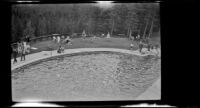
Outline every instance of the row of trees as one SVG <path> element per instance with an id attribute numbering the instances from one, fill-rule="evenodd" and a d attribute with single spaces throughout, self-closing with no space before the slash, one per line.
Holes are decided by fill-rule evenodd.
<path id="1" fill-rule="evenodd" d="M 151 32 L 151 31 L 155 32 L 159 31 L 160 26 L 159 17 L 159 5 L 155 3 L 123 3 L 119 4 L 115 4 L 111 7 L 107 9 L 103 9 L 94 4 L 36 4 L 12 5 L 12 37 L 13 41 L 17 40 L 27 35 L 34 37 L 44 35 L 57 33 L 61 34 L 65 34 L 70 33 L 70 34 L 77 33 L 81 33 L 84 29 L 86 32 L 86 34 L 100 34 L 104 33 L 105 34 L 109 32 L 111 35 L 122 34 L 128 35 L 132 32 L 132 35 L 140 34 L 141 36 L 145 36 Z"/>

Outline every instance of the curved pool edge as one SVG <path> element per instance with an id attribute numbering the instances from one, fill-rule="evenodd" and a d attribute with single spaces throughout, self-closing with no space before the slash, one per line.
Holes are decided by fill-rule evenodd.
<path id="1" fill-rule="evenodd" d="M 61 54 L 58 54 L 56 50 L 52 51 L 52 57 L 51 55 L 51 51 L 45 51 L 28 55 L 26 57 L 26 61 L 22 62 L 18 62 L 20 63 L 18 65 L 14 65 L 12 66 L 12 70 L 37 61 L 53 57 L 69 54 L 78 53 L 87 52 L 104 51 L 116 52 L 130 54 L 142 56 L 151 55 L 155 54 L 154 53 L 150 53 L 141 55 L 138 50 L 134 51 L 124 49 L 110 48 L 79 48 L 77 49 L 65 49 L 65 52 Z M 161 78 L 159 77 L 146 91 L 134 99 L 135 100 L 160 100 L 161 98 Z"/>
<path id="2" fill-rule="evenodd" d="M 139 51 L 137 50 L 134 51 L 125 49 L 111 48 L 79 48 L 75 49 L 65 49 L 63 54 L 62 52 L 61 54 L 57 53 L 57 50 L 51 51 L 44 51 L 32 54 L 26 56 L 26 60 L 24 61 L 19 61 L 15 64 L 12 63 L 13 60 L 11 60 L 11 71 L 13 71 L 15 69 L 23 66 L 40 60 L 49 58 L 63 55 L 77 53 L 87 52 L 104 51 L 117 52 L 121 53 L 132 54 L 140 56 L 155 55 L 155 52 L 152 52 L 141 55 Z M 16 59 L 21 59 L 19 58 L 18 58 Z"/>

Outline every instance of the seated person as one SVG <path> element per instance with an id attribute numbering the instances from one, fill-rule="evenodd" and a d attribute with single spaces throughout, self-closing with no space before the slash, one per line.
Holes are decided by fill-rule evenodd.
<path id="1" fill-rule="evenodd" d="M 57 51 L 57 53 L 61 53 L 61 45 L 60 45 Z"/>
<path id="2" fill-rule="evenodd" d="M 60 49 L 62 54 L 63 52 L 64 54 L 64 47 L 62 45 Z"/>

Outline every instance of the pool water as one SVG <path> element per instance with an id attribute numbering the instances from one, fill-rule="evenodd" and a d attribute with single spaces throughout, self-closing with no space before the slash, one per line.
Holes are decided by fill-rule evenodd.
<path id="1" fill-rule="evenodd" d="M 36 98 L 41 99 L 47 101 L 79 101 L 84 100 L 88 101 L 101 100 L 133 100 L 142 93 L 146 90 L 157 80 L 160 75 L 161 70 L 160 59 L 153 56 L 145 56 L 145 57 L 127 54 L 122 53 L 110 52 L 84 52 L 86 53 L 69 54 L 50 58 L 38 61 L 21 67 L 12 71 L 12 88 L 13 100 L 19 100 L 29 98 Z"/>

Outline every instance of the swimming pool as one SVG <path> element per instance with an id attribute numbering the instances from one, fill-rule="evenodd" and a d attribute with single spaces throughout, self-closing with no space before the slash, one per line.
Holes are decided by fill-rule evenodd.
<path id="1" fill-rule="evenodd" d="M 152 55 L 142 57 L 142 56 L 128 54 L 116 52 L 102 51 L 96 52 L 84 52 L 64 55 L 48 58 L 33 62 L 15 69 L 12 72 L 12 86 L 13 100 L 19 100 L 29 98 L 35 98 L 43 100 L 58 101 L 76 101 L 85 100 L 89 101 L 102 100 L 133 100 L 142 93 L 146 90 L 159 78 L 161 70 L 160 59 Z"/>

